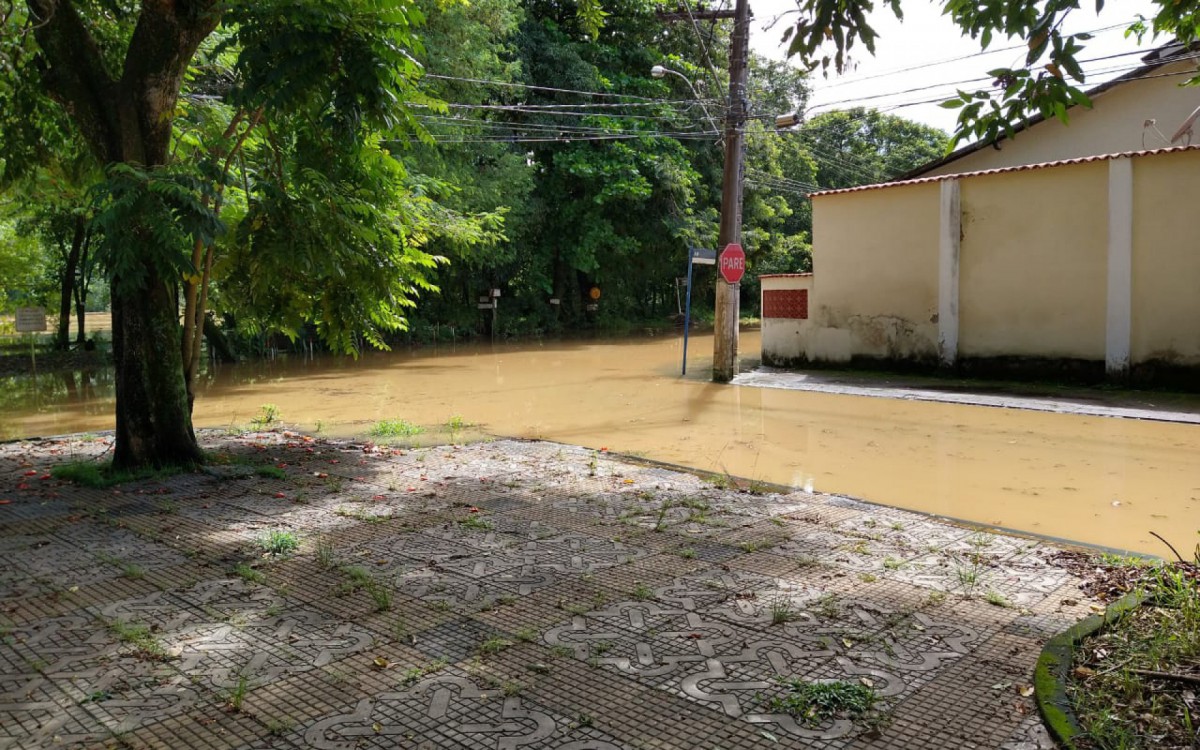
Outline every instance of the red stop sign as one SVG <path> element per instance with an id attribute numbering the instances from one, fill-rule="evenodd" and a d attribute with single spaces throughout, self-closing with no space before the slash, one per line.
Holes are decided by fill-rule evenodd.
<path id="1" fill-rule="evenodd" d="M 726 246 L 719 256 L 718 261 L 718 270 L 724 280 L 730 284 L 737 284 L 742 278 L 745 271 L 745 254 L 740 244 L 732 243 Z"/>

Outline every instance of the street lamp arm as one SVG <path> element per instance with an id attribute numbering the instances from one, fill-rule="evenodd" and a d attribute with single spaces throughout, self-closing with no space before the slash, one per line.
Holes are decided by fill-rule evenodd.
<path id="1" fill-rule="evenodd" d="M 697 91 L 690 79 L 683 74 L 679 72 L 661 65 L 654 65 L 651 70 L 652 77 L 657 78 L 662 78 L 669 73 L 680 78 L 686 82 L 691 90 L 695 98 L 702 108 L 706 117 L 716 133 L 720 135 L 721 129 L 709 112 L 702 98 Z"/>

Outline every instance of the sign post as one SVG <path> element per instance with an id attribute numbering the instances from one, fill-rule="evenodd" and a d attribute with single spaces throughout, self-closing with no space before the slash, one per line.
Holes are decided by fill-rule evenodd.
<path id="1" fill-rule="evenodd" d="M 35 339 L 33 334 L 46 331 L 46 318 L 44 308 L 36 307 L 23 307 L 16 310 L 15 328 L 18 333 L 30 333 L 29 339 L 31 350 L 31 363 L 33 375 L 36 381 L 36 366 Z"/>
<path id="2" fill-rule="evenodd" d="M 687 353 L 690 324 L 690 313 L 692 296 L 693 264 L 710 265 L 716 264 L 716 254 L 713 250 L 698 248 L 689 248 L 687 280 L 687 286 L 683 348 L 683 358 L 681 375 L 686 375 Z"/>

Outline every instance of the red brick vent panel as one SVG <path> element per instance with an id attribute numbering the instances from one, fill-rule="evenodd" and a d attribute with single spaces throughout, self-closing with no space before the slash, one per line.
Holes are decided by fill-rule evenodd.
<path id="1" fill-rule="evenodd" d="M 808 319 L 808 289 L 791 289 L 789 290 L 763 290 L 763 318 L 802 319 Z"/>

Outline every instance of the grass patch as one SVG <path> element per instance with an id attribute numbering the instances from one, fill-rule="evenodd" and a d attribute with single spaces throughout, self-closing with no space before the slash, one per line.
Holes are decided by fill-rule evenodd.
<path id="1" fill-rule="evenodd" d="M 55 466 L 50 470 L 50 474 L 56 479 L 91 488 L 104 489 L 133 481 L 164 478 L 195 470 L 195 465 L 186 465 L 131 471 L 114 469 L 109 462 L 100 463 L 93 461 L 78 461 Z"/>
<path id="2" fill-rule="evenodd" d="M 867 715 L 880 699 L 873 688 L 858 682 L 842 681 L 818 682 L 807 682 L 798 678 L 780 679 L 785 692 L 763 700 L 763 705 L 770 711 L 776 713 L 787 713 L 805 725 L 816 726 L 835 718 L 861 718 Z"/>
<path id="3" fill-rule="evenodd" d="M 420 426 L 403 419 L 392 419 L 377 421 L 368 431 L 369 436 L 380 438 L 400 438 L 413 437 L 424 432 L 424 428 Z"/>
<path id="4" fill-rule="evenodd" d="M 276 466 L 268 465 L 261 465 L 254 468 L 254 473 L 260 477 L 277 479 L 282 480 L 287 478 L 286 472 L 282 469 Z"/>
<path id="5" fill-rule="evenodd" d="M 481 530 L 485 531 L 494 529 L 494 524 L 490 521 L 477 515 L 471 515 L 457 522 L 464 528 L 475 530 Z"/>
<path id="6" fill-rule="evenodd" d="M 299 538 L 295 532 L 275 529 L 267 532 L 260 537 L 258 541 L 260 547 L 267 553 L 275 556 L 288 554 L 295 551 L 299 548 Z"/>
<path id="7" fill-rule="evenodd" d="M 139 658 L 154 661 L 161 661 L 166 659 L 167 655 L 165 649 L 154 636 L 148 626 L 140 623 L 131 623 L 118 620 L 114 620 L 107 625 L 110 632 L 122 642 L 134 647 Z"/>
<path id="8" fill-rule="evenodd" d="M 1200 564 L 1178 564 L 1160 568 L 1146 581 L 1147 604 L 1131 609 L 1079 645 L 1067 689 L 1086 739 L 1076 738 L 1076 746 L 1106 750 L 1138 750 L 1142 748 L 1194 747 L 1200 723 L 1200 708 L 1195 697 L 1200 685 Z"/>
<path id="9" fill-rule="evenodd" d="M 234 568 L 234 574 L 246 582 L 261 584 L 265 584 L 266 580 L 265 574 L 245 563 L 238 563 Z"/>

